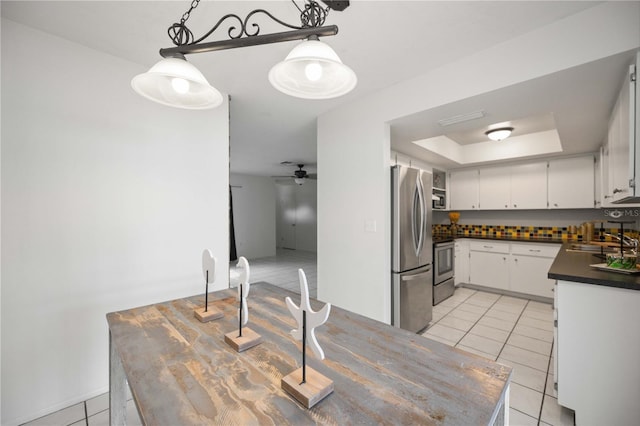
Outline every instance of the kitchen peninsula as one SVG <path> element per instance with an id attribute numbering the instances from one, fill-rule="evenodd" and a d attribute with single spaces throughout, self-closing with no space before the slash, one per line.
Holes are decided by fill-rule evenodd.
<path id="1" fill-rule="evenodd" d="M 555 371 L 559 405 L 575 410 L 575 421 L 577 426 L 611 424 L 628 425 L 637 424 L 640 417 L 640 361 L 640 274 L 627 274 L 597 270 L 589 265 L 605 262 L 591 253 L 568 251 L 570 244 L 564 244 L 548 273 L 549 278 L 557 280 L 555 298 L 556 337 L 554 347 L 556 367 Z"/>
<path id="2" fill-rule="evenodd" d="M 239 354 L 224 343 L 223 335 L 237 326 L 236 290 L 230 289 L 212 293 L 210 301 L 225 314 L 221 320 L 201 324 L 192 314 L 201 297 L 192 297 L 108 314 L 111 350 L 111 424 L 124 424 L 125 377 L 144 424 L 209 424 L 230 423 L 253 424 L 333 424 L 356 423 L 379 424 L 391 423 L 414 424 L 504 424 L 509 421 L 507 411 L 511 368 L 496 363 L 426 338 L 364 317 L 334 306 L 326 325 L 317 330 L 317 338 L 327 354 L 324 363 L 308 357 L 308 364 L 334 381 L 334 392 L 309 411 L 297 403 L 280 388 L 280 378 L 298 367 L 301 350 L 288 332 L 296 326 L 284 303 L 286 295 L 298 300 L 299 295 L 266 283 L 257 283 L 252 286 L 252 302 L 249 306 L 251 327 L 264 338 L 263 344 Z"/>

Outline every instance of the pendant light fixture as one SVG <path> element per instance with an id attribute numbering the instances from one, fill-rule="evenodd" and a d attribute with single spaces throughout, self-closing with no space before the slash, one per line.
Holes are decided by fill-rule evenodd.
<path id="1" fill-rule="evenodd" d="M 338 26 L 323 26 L 329 10 L 341 11 L 350 5 L 348 0 L 321 0 L 328 6 L 324 9 L 316 0 L 305 0 L 303 9 L 291 0 L 300 12 L 301 26 L 291 25 L 276 18 L 266 10 L 260 9 L 253 10 L 243 19 L 234 14 L 226 14 L 202 37 L 196 40 L 186 24 L 192 11 L 198 6 L 200 0 L 193 0 L 189 9 L 182 17 L 179 23 L 172 24 L 167 31 L 175 47 L 160 49 L 160 54 L 163 58 L 146 73 L 135 76 L 131 83 L 134 90 L 142 96 L 165 105 L 190 109 L 214 108 L 222 103 L 223 98 L 219 91 L 210 85 L 202 73 L 185 59 L 185 55 L 189 54 L 297 40 L 305 40 L 293 49 L 284 61 L 274 65 L 269 74 L 269 80 L 276 89 L 291 96 L 308 99 L 327 99 L 344 95 L 353 89 L 357 83 L 356 75 L 348 66 L 344 65 L 334 50 L 318 38 L 337 34 Z M 261 34 L 259 25 L 250 21 L 257 14 L 265 15 L 277 23 L 294 30 L 269 34 Z M 231 20 L 227 32 L 229 39 L 204 43 L 226 20 Z"/>
<path id="2" fill-rule="evenodd" d="M 502 127 L 500 128 L 492 129 L 485 132 L 485 135 L 490 139 L 494 141 L 500 141 L 505 139 L 509 137 L 514 129 L 513 127 Z"/>
<path id="3" fill-rule="evenodd" d="M 328 99 L 343 95 L 351 91 L 357 83 L 357 78 L 355 74 L 348 66 L 344 65 L 333 49 L 326 44 L 318 40 L 318 36 L 312 36 L 296 46 L 283 61 L 275 65 L 269 73 L 269 80 L 274 87 L 285 94 L 306 99 Z"/>
<path id="4" fill-rule="evenodd" d="M 209 84 L 203 75 L 196 67 L 189 63 L 183 58 L 175 57 L 173 58 L 164 58 L 153 66 L 148 72 L 135 76 L 131 83 L 134 90 L 144 97 L 164 105 L 173 106 L 188 109 L 203 109 L 214 108 L 220 105 L 223 100 L 221 93 Z"/>

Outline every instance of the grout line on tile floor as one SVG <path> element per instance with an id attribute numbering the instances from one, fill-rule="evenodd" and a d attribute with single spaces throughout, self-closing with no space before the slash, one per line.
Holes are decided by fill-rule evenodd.
<path id="1" fill-rule="evenodd" d="M 555 340 L 552 344 L 550 358 L 549 356 L 549 361 L 547 367 L 547 373 L 545 376 L 545 381 L 543 389 L 543 399 L 538 417 L 538 424 L 540 424 L 542 416 L 543 409 L 545 401 L 546 391 L 547 387 L 547 383 L 549 379 L 549 373 L 552 359 L 551 354 L 553 354 L 553 344 L 555 344 Z M 548 396 L 552 396 L 554 395 L 550 395 Z"/>
<path id="2" fill-rule="evenodd" d="M 89 426 L 88 419 L 89 415 L 88 417 L 87 401 L 85 400 L 83 403 L 85 416 L 84 421 L 85 419 L 85 426 Z"/>
<path id="3" fill-rule="evenodd" d="M 462 336 L 458 339 L 453 347 L 456 347 L 467 335 L 470 331 L 486 314 L 497 302 L 502 296 L 497 298 L 473 324 Z M 443 319 L 448 316 L 451 312 L 459 307 L 470 299 L 473 295 L 479 292 L 476 290 L 471 294 L 469 296 L 459 303 L 446 314 L 441 318 L 433 324 L 434 325 L 438 323 Z M 431 325 L 424 331 L 426 332 L 432 325 Z M 496 357 L 494 361 L 496 361 L 498 357 Z"/>
<path id="4" fill-rule="evenodd" d="M 512 335 L 515 328 L 518 323 L 522 317 L 523 314 L 530 301 L 531 300 L 527 300 L 527 302 L 520 313 L 509 333 L 501 349 L 496 358 L 496 360 L 499 358 L 507 344 L 507 343 Z"/>

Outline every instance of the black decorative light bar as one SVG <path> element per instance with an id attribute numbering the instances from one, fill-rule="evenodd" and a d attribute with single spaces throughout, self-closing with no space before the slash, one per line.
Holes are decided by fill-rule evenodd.
<path id="1" fill-rule="evenodd" d="M 357 80 L 354 72 L 341 62 L 337 54 L 327 45 L 319 41 L 319 37 L 337 35 L 338 27 L 334 25 L 323 26 L 330 9 L 341 11 L 349 7 L 349 1 L 338 1 L 322 0 L 328 6 L 324 9 L 316 0 L 306 0 L 302 9 L 292 0 L 300 12 L 300 25 L 293 25 L 280 20 L 264 9 L 253 10 L 243 19 L 234 13 L 225 15 L 205 34 L 196 40 L 186 22 L 201 0 L 193 0 L 189 9 L 178 22 L 168 27 L 168 34 L 175 47 L 160 49 L 160 55 L 165 58 L 152 67 L 149 72 L 133 77 L 132 86 L 139 94 L 162 104 L 184 108 L 197 109 L 212 108 L 222 103 L 222 95 L 208 83 L 200 71 L 186 61 L 184 55 L 297 40 L 306 40 L 293 49 L 284 61 L 274 65 L 269 74 L 269 80 L 275 88 L 288 95 L 309 99 L 328 99 L 346 94 L 355 87 Z M 261 35 L 260 25 L 252 21 L 258 15 L 262 15 L 291 30 Z M 226 23 L 228 39 L 217 41 L 205 41 Z"/>

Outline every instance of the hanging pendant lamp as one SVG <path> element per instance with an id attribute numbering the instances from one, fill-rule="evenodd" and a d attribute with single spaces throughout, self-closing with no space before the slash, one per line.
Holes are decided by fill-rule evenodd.
<path id="1" fill-rule="evenodd" d="M 151 100 L 165 105 L 188 109 L 208 109 L 217 107 L 222 103 L 223 98 L 220 92 L 210 85 L 204 76 L 196 67 L 189 63 L 182 57 L 172 57 L 162 59 L 147 72 L 136 76 L 132 79 L 131 84 L 134 90 L 141 95 Z"/>
<path id="2" fill-rule="evenodd" d="M 160 49 L 160 54 L 164 59 L 153 66 L 148 72 L 134 77 L 131 84 L 135 91 L 146 98 L 165 105 L 189 109 L 203 109 L 214 108 L 223 102 L 222 94 L 210 85 L 200 71 L 186 61 L 184 55 L 298 40 L 306 40 L 291 51 L 285 60 L 272 68 L 269 74 L 269 80 L 275 88 L 288 95 L 308 99 L 327 99 L 337 97 L 350 92 L 357 83 L 356 75 L 350 68 L 343 64 L 337 54 L 327 45 L 319 41 L 318 37 L 337 35 L 338 27 L 334 25 L 323 26 L 329 10 L 344 11 L 349 5 L 349 0 L 321 0 L 327 7 L 322 6 L 315 0 L 304 0 L 304 8 L 294 2 L 300 13 L 300 25 L 294 25 L 280 20 L 264 9 L 254 9 L 244 17 L 231 13 L 223 15 L 204 36 L 196 39 L 186 23 L 192 13 L 198 6 L 201 0 L 191 0 L 189 9 L 183 14 L 179 22 L 170 25 L 167 31 L 174 47 Z M 253 21 L 257 15 L 266 16 L 277 23 L 292 30 L 266 34 L 260 34 L 260 25 Z M 229 40 L 206 41 L 224 24 L 228 24 L 227 33 Z"/>
<path id="3" fill-rule="evenodd" d="M 352 90 L 357 84 L 356 74 L 348 66 L 344 65 L 338 56 L 332 48 L 319 40 L 317 36 L 312 36 L 296 46 L 283 61 L 275 65 L 270 71 L 269 80 L 276 89 L 290 96 L 307 99 L 328 99 L 344 95 Z"/>

